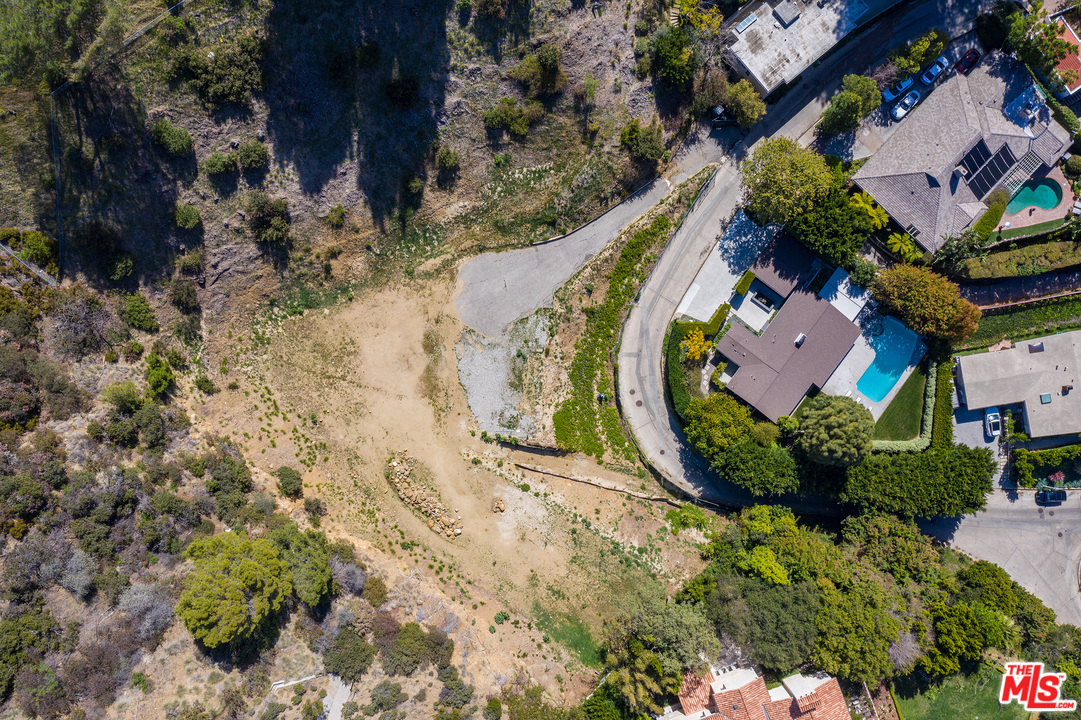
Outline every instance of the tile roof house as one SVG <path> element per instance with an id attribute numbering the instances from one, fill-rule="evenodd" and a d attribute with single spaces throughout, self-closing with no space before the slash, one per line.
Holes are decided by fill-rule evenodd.
<path id="1" fill-rule="evenodd" d="M 721 669 L 711 667 L 701 675 L 690 672 L 685 674 L 678 704 L 665 709 L 658 720 L 851 720 L 842 691 L 836 679 L 821 673 L 810 676 L 796 674 L 783 679 L 780 687 L 768 690 L 764 681 L 753 669 L 732 667 Z"/>
<path id="2" fill-rule="evenodd" d="M 726 388 L 775 423 L 783 415 L 790 415 L 813 386 L 822 388 L 861 334 L 860 328 L 826 297 L 803 289 L 815 256 L 801 244 L 782 232 L 777 234 L 752 268 L 757 280 L 786 300 L 759 334 L 735 321 L 716 343 L 717 350 L 736 368 Z"/>
<path id="3" fill-rule="evenodd" d="M 1081 331 L 1073 331 L 1015 343 L 1012 348 L 959 357 L 957 371 L 957 386 L 962 400 L 969 409 L 974 409 L 1021 404 L 1028 435 L 1034 438 L 1061 435 L 1081 432 L 1081 389 L 1076 381 L 1081 377 Z"/>
<path id="4" fill-rule="evenodd" d="M 1073 29 L 1063 17 L 1058 17 L 1055 21 L 1062 31 L 1061 37 L 1072 47 L 1071 52 L 1057 62 L 1056 68 L 1062 76 L 1071 72 L 1074 76 L 1073 82 L 1066 83 L 1062 92 L 1057 95 L 1063 99 L 1070 98 L 1069 103 L 1073 104 L 1073 97 L 1081 88 L 1081 58 L 1079 54 L 1081 50 L 1081 40 Z"/>
<path id="5" fill-rule="evenodd" d="M 871 196 L 927 250 L 938 251 L 947 236 L 963 232 L 987 210 L 986 198 L 994 188 L 1003 187 L 1011 194 L 1037 171 L 1058 161 L 1070 145 L 1070 134 L 1051 118 L 1051 113 L 1025 65 L 1001 52 L 992 51 L 966 76 L 956 73 L 932 91 L 874 156 L 854 175 L 854 182 Z"/>

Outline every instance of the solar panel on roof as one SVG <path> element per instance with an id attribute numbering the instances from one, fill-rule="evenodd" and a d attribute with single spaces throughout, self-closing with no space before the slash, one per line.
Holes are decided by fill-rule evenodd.
<path id="1" fill-rule="evenodd" d="M 961 161 L 960 165 L 964 167 L 967 173 L 967 177 L 973 177 L 977 170 L 990 158 L 991 154 L 984 140 L 980 139 L 976 145 L 966 153 Z"/>
<path id="2" fill-rule="evenodd" d="M 1009 147 L 1004 145 L 967 184 L 977 198 L 982 199 L 1001 179 L 1004 175 L 1015 163 L 1016 159 Z"/>

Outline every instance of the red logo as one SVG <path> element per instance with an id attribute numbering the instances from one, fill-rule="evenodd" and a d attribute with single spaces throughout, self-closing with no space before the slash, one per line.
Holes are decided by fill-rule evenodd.
<path id="1" fill-rule="evenodd" d="M 1071 711 L 1076 710 L 1076 701 L 1060 699 L 1061 687 L 1066 678 L 1065 673 L 1043 673 L 1043 663 L 1039 662 L 1006 663 L 1006 671 L 1003 677 L 1000 694 L 1000 704 L 1008 704 L 1016 700 L 1028 712 Z"/>

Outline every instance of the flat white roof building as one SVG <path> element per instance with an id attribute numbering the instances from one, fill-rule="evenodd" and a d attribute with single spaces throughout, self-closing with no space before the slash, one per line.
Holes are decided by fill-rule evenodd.
<path id="1" fill-rule="evenodd" d="M 739 20 L 731 31 L 730 38 L 735 38 L 725 53 L 739 72 L 746 76 L 764 96 L 796 78 L 857 26 L 868 10 L 868 4 L 862 0 L 785 0 L 773 8 L 766 2 L 754 4 L 746 14 L 742 9 L 733 20 Z M 876 5 L 884 4 L 879 0 Z"/>
<path id="2" fill-rule="evenodd" d="M 1081 330 L 1016 342 L 1011 348 L 960 357 L 957 378 L 963 402 L 970 410 L 1016 404 L 1023 404 L 1025 422 L 1029 435 L 1034 438 L 1081 432 L 1081 389 L 1076 385 L 1081 372 Z"/>

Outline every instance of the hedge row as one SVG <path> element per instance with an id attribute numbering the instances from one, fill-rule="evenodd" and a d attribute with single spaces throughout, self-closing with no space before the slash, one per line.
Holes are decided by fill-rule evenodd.
<path id="1" fill-rule="evenodd" d="M 1024 487 L 1032 487 L 1036 485 L 1035 471 L 1053 468 L 1068 462 L 1081 459 L 1081 445 L 1071 445 L 1063 447 L 1044 450 L 1027 450 L 1023 448 L 1016 448 L 1013 453 L 1013 465 L 1019 484 Z"/>
<path id="2" fill-rule="evenodd" d="M 696 328 L 701 329 L 704 337 L 713 338 L 720 332 L 730 312 L 730 305 L 726 303 L 720 306 L 707 323 L 695 321 L 674 321 L 669 332 L 665 350 L 666 358 L 666 375 L 674 409 L 681 419 L 690 401 L 691 396 L 685 384 L 682 369 L 681 344 L 686 334 Z"/>
<path id="3" fill-rule="evenodd" d="M 988 199 L 988 209 L 975 224 L 973 228 L 981 244 L 985 243 L 998 225 L 1007 207 L 1010 197 L 1004 190 L 995 190 Z"/>
<path id="4" fill-rule="evenodd" d="M 942 449 L 952 447 L 954 442 L 953 431 L 953 384 L 952 359 L 948 358 L 937 367 L 936 387 L 931 444 L 933 448 Z M 930 378 L 927 384 L 931 384 Z"/>
<path id="5" fill-rule="evenodd" d="M 963 344 L 962 348 L 974 348 L 985 347 L 1008 337 L 1015 341 L 1020 338 L 1048 334 L 1077 328 L 1081 323 L 1081 297 L 1070 296 L 1063 298 L 1054 298 L 1028 303 L 1024 305 L 984 311 L 977 329 Z"/>
<path id="6" fill-rule="evenodd" d="M 740 295 L 745 295 L 748 291 L 755 278 L 755 274 L 749 270 L 746 271 L 738 282 L 734 289 L 735 294 Z"/>
<path id="7" fill-rule="evenodd" d="M 872 450 L 876 452 L 896 453 L 903 452 L 922 452 L 930 446 L 932 439 L 932 429 L 935 410 L 937 409 L 936 396 L 938 368 L 935 364 L 929 362 L 928 376 L 925 383 L 925 387 L 920 435 L 915 439 L 900 441 L 879 440 L 873 441 Z"/>
<path id="8" fill-rule="evenodd" d="M 970 258 L 960 267 L 960 276 L 972 280 L 1033 275 L 1081 265 L 1081 243 L 1070 241 L 1058 241 L 1030 245 L 1014 249 L 991 253 L 983 258 Z"/>

